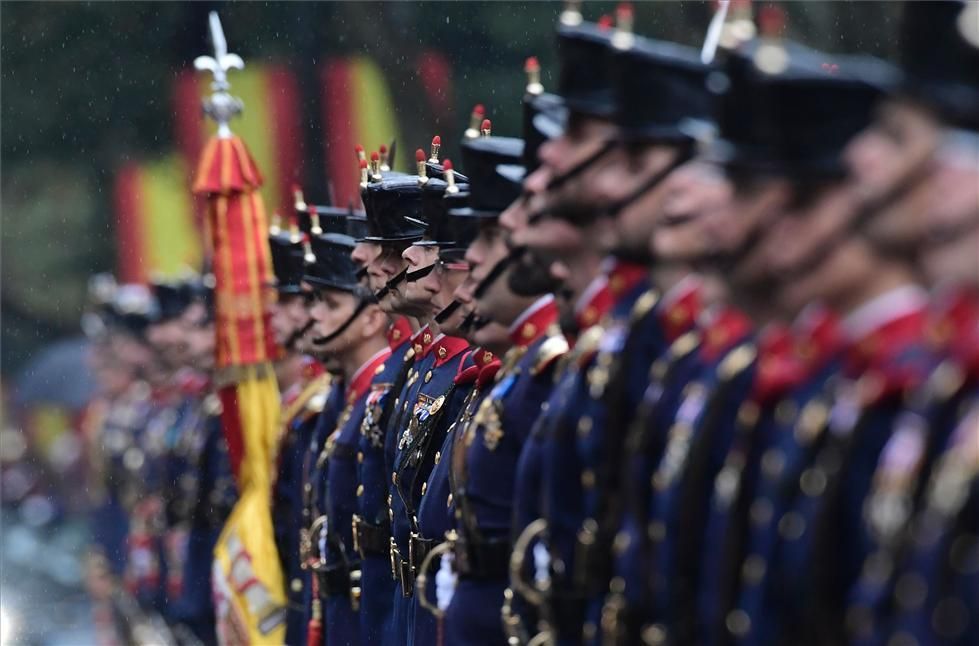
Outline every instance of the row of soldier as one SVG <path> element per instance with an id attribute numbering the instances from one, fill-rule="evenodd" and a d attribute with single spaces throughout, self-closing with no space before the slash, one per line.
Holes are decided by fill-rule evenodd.
<path id="1" fill-rule="evenodd" d="M 412 175 L 391 171 L 382 155 L 357 150 L 364 211 L 313 205 L 297 192 L 296 212 L 269 232 L 276 281 L 272 325 L 284 352 L 278 367 L 285 415 L 271 510 L 287 586 L 286 639 L 289 644 L 679 644 L 974 643 L 979 635 L 979 271 L 979 83 L 979 5 L 944 0 L 905 5 L 899 69 L 866 57 L 824 54 L 778 38 L 770 18 L 758 38 L 742 8 L 730 14 L 717 59 L 705 64 L 699 51 L 632 33 L 630 11 L 594 24 L 566 9 L 557 32 L 557 93 L 544 93 L 535 60 L 529 61 L 522 139 L 496 135 L 478 107 L 461 143 L 461 173 L 440 158 L 438 137 Z M 206 303 L 187 293 L 173 345 L 206 324 Z M 144 490 L 154 486 L 143 461 L 115 451 Z M 172 365 L 195 360 L 167 350 L 158 325 L 146 337 Z M 143 496 L 130 509 L 129 527 L 138 527 Z M 222 500 L 220 477 L 206 485 Z"/>

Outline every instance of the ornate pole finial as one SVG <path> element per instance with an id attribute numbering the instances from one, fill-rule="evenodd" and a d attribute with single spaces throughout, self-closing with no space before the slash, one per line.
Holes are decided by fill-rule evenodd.
<path id="1" fill-rule="evenodd" d="M 227 72 L 233 69 L 244 70 L 244 62 L 238 55 L 228 52 L 226 39 L 217 12 L 209 13 L 209 22 L 211 37 L 214 48 L 214 56 L 199 56 L 194 61 L 194 67 L 199 71 L 210 71 L 213 76 L 212 88 L 213 94 L 203 101 L 204 112 L 218 124 L 218 137 L 223 138 L 230 138 L 232 134 L 229 125 L 230 120 L 243 111 L 243 104 L 240 99 L 229 94 L 230 85 L 227 79 Z"/>

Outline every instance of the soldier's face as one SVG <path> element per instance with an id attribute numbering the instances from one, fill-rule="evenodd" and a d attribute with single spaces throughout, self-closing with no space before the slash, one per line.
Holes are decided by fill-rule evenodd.
<path id="1" fill-rule="evenodd" d="M 302 329 L 308 324 L 310 317 L 309 309 L 303 296 L 298 294 L 279 294 L 278 298 L 272 309 L 271 324 L 276 343 L 283 347 L 291 339 L 296 332 Z"/>
<path id="2" fill-rule="evenodd" d="M 979 288 L 979 187 L 979 147 L 974 140 L 947 142 L 937 157 L 935 172 L 928 183 L 929 200 L 924 219 L 925 234 L 921 262 L 929 284 L 950 283 Z"/>
<path id="3" fill-rule="evenodd" d="M 704 162 L 694 161 L 685 164 L 672 173 L 664 182 L 665 195 L 662 201 L 660 218 L 649 239 L 653 258 L 674 264 L 684 264 L 704 259 L 712 251 L 706 229 L 707 219 L 720 210 L 728 208 L 732 195 L 731 183 L 716 166 Z"/>
<path id="4" fill-rule="evenodd" d="M 731 198 L 724 205 L 708 214 L 704 219 L 704 226 L 708 255 L 737 262 L 744 259 L 745 255 L 752 253 L 752 248 L 765 227 L 771 224 L 783 213 L 791 194 L 791 187 L 786 180 L 771 178 L 752 178 L 734 182 Z"/>
<path id="5" fill-rule="evenodd" d="M 448 306 L 451 302 L 455 293 L 469 276 L 469 268 L 466 262 L 450 263 L 438 261 L 435 270 L 416 282 L 420 287 L 427 292 L 430 305 L 429 315 L 433 316 Z"/>
<path id="6" fill-rule="evenodd" d="M 614 235 L 612 243 L 615 247 L 606 250 L 622 249 L 645 253 L 648 249 L 648 242 L 661 216 L 663 203 L 668 193 L 665 179 L 648 190 L 640 192 L 645 183 L 662 174 L 674 163 L 679 152 L 671 146 L 650 145 L 630 148 L 620 146 L 610 156 L 609 161 L 595 177 L 596 191 L 606 203 L 613 204 L 635 196 L 634 201 L 617 213 L 613 225 Z"/>
<path id="7" fill-rule="evenodd" d="M 479 234 L 467 251 L 466 260 L 470 263 L 471 271 L 470 277 L 475 285 L 480 284 L 485 278 L 509 252 L 504 229 L 495 225 L 482 227 Z M 496 279 L 481 295 L 476 305 L 476 309 L 480 316 L 501 323 L 506 326 L 510 325 L 524 308 L 525 299 L 519 297 L 508 288 L 508 276 L 504 274 Z"/>
<path id="8" fill-rule="evenodd" d="M 425 246 L 411 245 L 403 252 L 402 256 L 407 265 L 409 272 L 414 272 L 434 265 L 438 258 L 438 246 Z M 426 313 L 433 307 L 431 290 L 427 289 L 425 283 L 425 278 L 432 277 L 433 271 L 424 278 L 414 281 L 404 283 L 404 297 L 407 304 L 414 307 L 419 307 Z"/>
<path id="9" fill-rule="evenodd" d="M 387 244 L 380 246 L 380 253 L 367 265 L 369 282 L 372 291 L 376 292 L 384 287 L 387 282 L 403 270 L 408 265 L 401 256 L 408 244 Z M 400 313 L 400 307 L 403 303 L 403 293 L 404 285 L 402 284 L 390 292 L 380 302 L 381 308 L 388 313 Z"/>
<path id="10" fill-rule="evenodd" d="M 507 326 L 495 321 L 491 321 L 479 329 L 473 332 L 471 342 L 475 345 L 481 348 L 490 350 L 496 353 L 501 353 L 510 345 L 510 341 Z"/>
<path id="11" fill-rule="evenodd" d="M 179 316 L 151 325 L 147 330 L 147 338 L 152 347 L 160 356 L 162 364 L 169 369 L 174 369 L 185 365 L 188 359 L 186 350 L 185 327 Z"/>
<path id="12" fill-rule="evenodd" d="M 908 101 L 896 100 L 883 103 L 874 123 L 850 143 L 846 155 L 848 162 L 860 188 L 862 200 L 869 204 L 878 203 L 906 184 L 931 161 L 939 142 L 940 130 L 938 123 L 924 109 Z"/>
<path id="13" fill-rule="evenodd" d="M 314 324 L 315 336 L 324 337 L 334 334 L 338 330 L 348 321 L 355 311 L 357 304 L 357 299 L 351 294 L 339 290 L 327 289 L 317 289 L 315 299 L 310 311 Z M 351 324 L 337 337 L 331 340 L 326 344 L 317 346 L 318 351 L 335 358 L 341 355 L 350 349 L 352 336 L 357 325 L 356 321 Z"/>
<path id="14" fill-rule="evenodd" d="M 543 144 L 539 150 L 538 157 L 546 171 L 532 174 L 525 183 L 533 193 L 550 192 L 550 206 L 560 208 L 564 205 L 592 205 L 597 203 L 593 182 L 584 180 L 584 176 L 591 173 L 596 165 L 602 163 L 607 152 L 596 159 L 577 177 L 561 183 L 556 187 L 548 187 L 548 183 L 574 170 L 608 146 L 608 142 L 616 136 L 617 128 L 608 120 L 585 116 L 572 113 L 566 130 L 562 135 Z"/>
<path id="15" fill-rule="evenodd" d="M 361 267 L 368 268 L 370 264 L 377 259 L 381 252 L 381 246 L 377 244 L 368 242 L 357 242 L 351 254 L 351 259 Z M 372 283 L 368 285 L 373 291 L 377 291 L 380 287 L 375 288 Z M 368 273 L 368 280 L 371 278 Z"/>

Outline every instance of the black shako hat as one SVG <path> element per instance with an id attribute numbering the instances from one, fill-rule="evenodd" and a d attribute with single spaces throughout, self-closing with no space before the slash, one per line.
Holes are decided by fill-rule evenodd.
<path id="1" fill-rule="evenodd" d="M 311 256 L 305 257 L 305 272 L 302 279 L 316 287 L 324 287 L 353 293 L 359 291 L 358 266 L 350 257 L 356 242 L 353 238 L 343 234 L 328 233 L 310 238 Z"/>
<path id="2" fill-rule="evenodd" d="M 465 140 L 461 143 L 463 163 L 469 173 L 469 194 L 468 206 L 461 207 L 452 206 L 451 215 L 458 217 L 496 218 L 522 194 L 522 185 L 525 174 L 524 159 L 524 143 L 522 139 L 508 137 L 484 136 L 478 138 Z"/>
<path id="3" fill-rule="evenodd" d="M 150 288 L 152 295 L 156 302 L 154 323 L 168 321 L 179 317 L 193 302 L 195 296 L 193 286 L 189 280 L 171 280 L 159 279 L 151 281 Z"/>
<path id="4" fill-rule="evenodd" d="M 274 288 L 281 293 L 288 294 L 293 294 L 301 292 L 301 281 L 304 274 L 302 235 L 298 229 L 284 230 L 272 228 L 268 237 L 275 281 Z"/>
<path id="5" fill-rule="evenodd" d="M 901 30 L 900 64 L 905 75 L 900 91 L 932 108 L 941 119 L 954 126 L 979 131 L 979 36 L 979 3 L 956 0 L 914 0 L 904 3 Z"/>
<path id="6" fill-rule="evenodd" d="M 411 242 L 420 239 L 424 232 L 424 227 L 417 224 L 420 219 L 424 223 L 422 209 L 421 188 L 416 175 L 386 174 L 379 180 L 371 181 L 360 191 L 365 206 L 367 225 L 367 235 L 363 236 L 364 241 L 376 243 Z"/>
<path id="7" fill-rule="evenodd" d="M 564 132 L 567 120 L 567 108 L 561 98 L 553 94 L 543 93 L 535 95 L 525 94 L 523 105 L 523 135 L 524 143 L 523 164 L 528 175 L 536 170 L 540 165 L 538 158 L 539 148 L 546 142 L 559 136 Z"/>
<path id="8" fill-rule="evenodd" d="M 615 48 L 611 58 L 610 73 L 615 98 L 616 112 L 614 118 L 624 141 L 658 141 L 673 142 L 707 140 L 712 130 L 713 97 L 707 88 L 707 77 L 713 68 L 701 62 L 699 51 L 672 43 L 632 35 L 624 49 Z"/>
<path id="9" fill-rule="evenodd" d="M 417 246 L 439 246 L 439 257 L 444 261 L 451 261 L 460 258 L 478 233 L 478 221 L 472 218 L 451 216 L 449 210 L 466 208 L 470 196 L 468 184 L 455 184 L 451 190 L 446 182 L 431 180 L 423 188 L 423 202 L 425 206 L 427 223 L 424 238 L 413 244 Z"/>
<path id="10" fill-rule="evenodd" d="M 839 177 L 847 173 L 842 154 L 848 142 L 871 122 L 874 109 L 884 92 L 896 79 L 893 68 L 878 60 L 867 57 L 835 57 L 788 42 L 773 43 L 762 40 L 754 42 L 727 57 L 724 81 L 711 83 L 718 95 L 718 135 L 706 157 L 736 171 L 794 177 Z"/>
<path id="11" fill-rule="evenodd" d="M 611 117 L 615 111 L 615 99 L 608 70 L 612 47 L 610 42 L 615 31 L 610 27 L 602 27 L 593 23 L 583 22 L 573 25 L 562 22 L 557 29 L 557 52 L 560 68 L 556 95 L 560 96 L 569 110 L 591 116 L 604 118 Z"/>

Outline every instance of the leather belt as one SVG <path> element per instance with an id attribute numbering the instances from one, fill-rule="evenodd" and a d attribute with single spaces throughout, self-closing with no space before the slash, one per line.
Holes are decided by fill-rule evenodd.
<path id="1" fill-rule="evenodd" d="M 411 597 L 413 593 L 414 577 L 410 563 L 402 558 L 399 550 L 393 537 L 391 537 L 389 551 L 392 578 L 400 584 L 403 597 Z"/>
<path id="2" fill-rule="evenodd" d="M 319 587 L 321 596 L 328 597 L 342 595 L 350 595 L 353 586 L 354 572 L 359 572 L 359 568 L 352 569 L 346 565 L 339 565 L 316 569 L 315 574 L 318 578 Z"/>
<path id="3" fill-rule="evenodd" d="M 454 567 L 462 578 L 467 578 L 485 580 L 502 580 L 507 578 L 512 548 L 510 541 L 505 539 L 495 539 L 470 541 L 460 537 L 454 544 Z"/>
<path id="4" fill-rule="evenodd" d="M 389 554 L 391 537 L 389 527 L 367 523 L 359 515 L 354 515 L 352 521 L 353 547 L 362 559 L 368 556 L 385 556 Z"/>
<path id="5" fill-rule="evenodd" d="M 415 574 L 419 573 L 419 569 L 428 554 L 440 541 L 422 538 L 418 533 L 412 531 L 409 546 L 409 561 L 411 569 Z"/>

